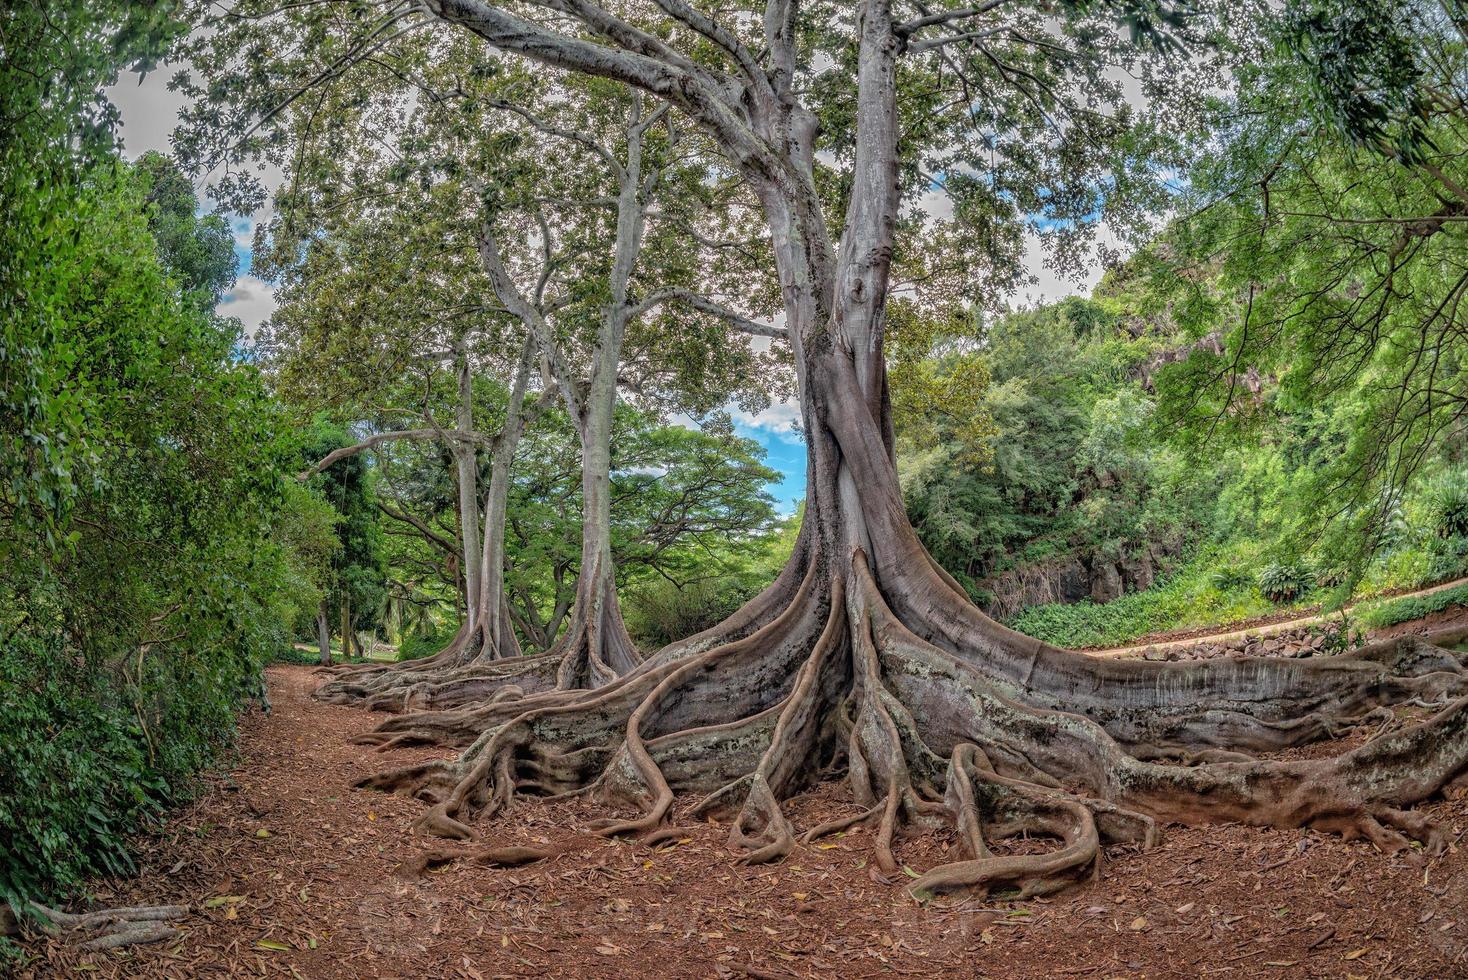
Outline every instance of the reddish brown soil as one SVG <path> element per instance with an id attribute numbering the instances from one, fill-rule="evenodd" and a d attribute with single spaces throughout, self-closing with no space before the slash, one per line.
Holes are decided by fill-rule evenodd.
<path id="1" fill-rule="evenodd" d="M 96 891 L 99 904 L 186 903 L 193 907 L 174 941 L 112 953 L 84 953 L 45 939 L 27 945 L 36 958 L 21 976 L 216 977 L 784 977 L 1371 977 L 1468 977 L 1468 852 L 1468 803 L 1443 801 L 1428 806 L 1456 843 L 1448 855 L 1423 865 L 1321 834 L 1227 826 L 1203 830 L 1170 828 L 1162 846 L 1148 854 L 1111 848 L 1099 881 L 1048 901 L 940 899 L 922 908 L 870 864 L 866 831 L 799 848 L 781 865 L 754 869 L 733 865 L 722 826 L 692 824 L 680 842 L 658 850 L 596 838 L 580 830 L 597 810 L 586 804 L 526 802 L 482 830 L 492 843 L 555 843 L 563 854 L 514 871 L 461 864 L 413 875 L 413 859 L 435 844 L 407 832 L 421 803 L 350 788 L 353 780 L 393 762 L 433 756 L 428 750 L 380 755 L 345 742 L 381 716 L 313 702 L 310 668 L 276 667 L 269 675 L 275 713 L 244 719 L 241 763 L 142 845 L 142 876 Z M 953 838 L 927 835 L 902 842 L 897 857 L 918 870 L 950 858 Z M 799 827 L 850 807 L 830 785 L 791 804 L 789 812 Z"/>
<path id="2" fill-rule="evenodd" d="M 1461 627 L 1468 624 L 1468 606 L 1454 605 L 1421 618 L 1372 631 L 1371 638 L 1387 638 L 1410 634 L 1423 634 Z"/>

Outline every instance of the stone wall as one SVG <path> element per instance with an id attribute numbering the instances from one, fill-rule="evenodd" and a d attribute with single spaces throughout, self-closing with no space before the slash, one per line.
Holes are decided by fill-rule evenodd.
<path id="1" fill-rule="evenodd" d="M 1355 627 L 1345 634 L 1338 619 L 1281 631 L 1269 631 L 1268 627 L 1201 643 L 1144 649 L 1140 654 L 1144 659 L 1160 661 L 1202 659 L 1225 656 L 1268 656 L 1301 657 L 1332 654 L 1356 645 L 1360 638 Z"/>

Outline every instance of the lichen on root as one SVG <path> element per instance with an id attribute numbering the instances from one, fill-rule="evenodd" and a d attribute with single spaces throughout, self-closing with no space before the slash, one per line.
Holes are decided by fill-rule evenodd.
<path id="1" fill-rule="evenodd" d="M 171 923 L 185 916 L 189 910 L 187 906 L 161 906 L 123 907 L 83 913 L 67 913 L 31 901 L 25 920 L 43 932 L 85 949 L 94 950 L 113 949 L 162 941 L 181 935 Z M 0 935 L 21 929 L 21 918 L 4 905 L 0 905 Z"/>
<path id="2" fill-rule="evenodd" d="M 478 837 L 476 826 L 525 796 L 588 795 L 635 813 L 596 826 L 599 833 L 665 840 L 680 797 L 693 813 L 731 819 L 730 845 L 744 862 L 776 861 L 807 841 L 860 824 L 871 826 L 876 865 L 894 871 L 893 841 L 947 823 L 957 830 L 964 859 L 924 871 L 911 887 L 918 896 L 952 890 L 1042 895 L 1097 873 L 1103 846 L 1116 841 L 1151 848 L 1166 823 L 1197 825 L 1226 821 L 1277 827 L 1313 827 L 1399 851 L 1415 842 L 1433 854 L 1444 844 L 1439 830 L 1409 806 L 1461 784 L 1468 761 L 1468 673 L 1461 655 L 1425 638 L 1405 637 L 1329 658 L 1155 662 L 1097 660 L 1018 636 L 982 616 L 928 562 L 875 572 L 859 547 L 837 568 L 807 546 L 763 599 L 734 626 L 673 646 L 598 689 L 497 690 L 466 708 L 398 715 L 366 738 L 389 747 L 413 742 L 463 747 L 461 757 L 377 774 L 360 785 L 416 796 L 430 805 L 417 829 L 462 841 Z M 843 774 L 859 813 L 823 826 L 797 829 L 783 813 L 782 802 L 831 773 Z M 1336 736 L 1369 722 L 1383 730 L 1358 746 L 1325 758 L 1268 760 L 1266 754 Z M 1039 854 L 996 854 L 994 843 L 1019 835 L 1055 839 L 1054 848 Z M 1415 725 L 1393 721 L 1390 708 L 1410 704 L 1441 706 Z"/>

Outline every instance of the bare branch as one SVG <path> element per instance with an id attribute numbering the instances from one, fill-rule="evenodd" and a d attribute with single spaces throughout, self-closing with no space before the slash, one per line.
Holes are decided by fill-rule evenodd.
<path id="1" fill-rule="evenodd" d="M 695 309 L 718 317 L 726 321 L 732 328 L 747 334 L 778 339 L 789 339 L 788 329 L 753 320 L 738 313 L 705 296 L 686 289 L 666 289 L 653 294 L 634 307 L 633 316 L 640 315 L 665 302 L 680 301 Z"/>
<path id="2" fill-rule="evenodd" d="M 436 440 L 441 439 L 467 442 L 480 445 L 490 445 L 490 440 L 480 433 L 432 428 L 420 429 L 398 430 L 374 434 L 361 442 L 334 450 L 311 467 L 297 474 L 297 479 L 304 482 L 312 476 L 329 468 L 337 462 L 373 449 L 386 443 L 407 440 Z"/>

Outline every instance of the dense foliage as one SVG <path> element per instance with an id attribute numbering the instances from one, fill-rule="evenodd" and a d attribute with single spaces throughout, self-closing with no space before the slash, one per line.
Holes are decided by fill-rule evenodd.
<path id="1" fill-rule="evenodd" d="M 938 379 L 951 372 L 982 379 L 967 418 L 929 411 L 916 426 L 899 417 L 899 460 L 910 514 L 929 548 L 975 598 L 1023 632 L 1068 646 L 1109 646 L 1167 630 L 1248 619 L 1285 609 L 1335 605 L 1357 596 L 1440 581 L 1468 572 L 1468 475 L 1457 438 L 1435 446 L 1395 497 L 1383 532 L 1368 553 L 1343 558 L 1340 536 L 1321 535 L 1320 475 L 1359 406 L 1354 398 L 1302 405 L 1278 379 L 1257 372 L 1238 381 L 1257 410 L 1246 429 L 1233 418 L 1206 439 L 1165 410 L 1191 382 L 1177 366 L 1195 357 L 1214 358 L 1214 337 L 1197 340 L 1156 300 L 1145 277 L 1137 274 L 1145 259 L 1109 273 L 1092 296 L 1001 316 L 964 337 L 940 338 L 922 368 Z"/>
<path id="2" fill-rule="evenodd" d="M 191 185 L 161 156 L 126 165 L 109 145 L 110 108 L 98 93 L 122 65 L 146 64 L 175 30 L 149 5 L 19 5 L 5 9 L 1 83 L 7 137 L 0 141 L 0 264 L 0 734 L 0 904 L 76 888 L 89 875 L 126 870 L 125 836 L 144 818 L 189 789 L 189 777 L 230 743 L 236 711 L 250 697 L 261 697 L 260 664 L 287 641 L 284 625 L 314 592 L 300 546 L 317 533 L 304 492 L 282 484 L 279 466 L 289 457 L 280 412 L 239 348 L 240 324 L 214 314 L 213 305 L 234 281 L 233 245 L 219 218 L 200 218 Z"/>

